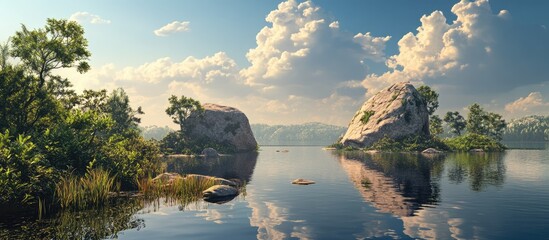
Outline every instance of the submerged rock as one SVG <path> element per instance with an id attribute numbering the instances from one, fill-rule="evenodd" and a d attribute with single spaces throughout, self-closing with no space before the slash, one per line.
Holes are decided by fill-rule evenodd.
<path id="1" fill-rule="evenodd" d="M 222 198 L 233 197 L 239 194 L 239 190 L 234 187 L 229 186 L 225 185 L 215 185 L 203 191 L 203 195 L 205 199 L 211 199 Z"/>
<path id="2" fill-rule="evenodd" d="M 192 138 L 199 139 L 203 139 L 207 141 L 212 141 L 218 144 L 228 146 L 235 149 L 238 152 L 247 152 L 256 150 L 257 146 L 257 143 L 252 132 L 248 119 L 244 113 L 235 108 L 207 103 L 203 104 L 204 110 L 201 116 L 196 113 L 191 114 L 188 122 L 190 131 L 189 133 Z"/>
<path id="3" fill-rule="evenodd" d="M 401 82 L 384 89 L 365 102 L 352 119 L 346 132 L 340 141 L 344 146 L 348 146 L 360 148 L 368 147 L 382 138 L 386 136 L 393 139 L 397 139 L 413 135 L 429 135 L 429 121 L 426 103 L 411 83 L 407 82 Z"/>
<path id="4" fill-rule="evenodd" d="M 315 182 L 314 181 L 300 178 L 294 180 L 293 179 L 292 184 L 301 185 L 306 185 L 315 184 Z"/>
<path id="5" fill-rule="evenodd" d="M 443 152 L 438 150 L 434 148 L 428 148 L 424 150 L 423 149 L 422 153 L 427 154 L 436 154 L 443 153 Z"/>
<path id="6" fill-rule="evenodd" d="M 215 158 L 219 157 L 219 155 L 217 151 L 215 149 L 211 148 L 205 148 L 201 153 L 204 157 L 209 158 Z"/>

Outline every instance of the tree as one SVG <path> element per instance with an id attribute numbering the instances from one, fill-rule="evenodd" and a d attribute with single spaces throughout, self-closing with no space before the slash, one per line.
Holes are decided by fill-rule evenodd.
<path id="1" fill-rule="evenodd" d="M 484 116 L 485 120 L 487 129 L 487 135 L 499 141 L 503 140 L 502 139 L 503 133 L 506 127 L 506 123 L 504 119 L 502 119 L 502 116 L 498 114 L 489 112 L 485 117 Z"/>
<path id="2" fill-rule="evenodd" d="M 429 86 L 423 85 L 424 86 L 420 86 L 417 90 L 421 96 L 425 101 L 427 105 L 427 109 L 430 116 L 431 115 L 435 112 L 439 105 L 438 98 L 439 94 L 432 90 Z"/>
<path id="3" fill-rule="evenodd" d="M 487 112 L 482 109 L 479 104 L 475 103 L 469 107 L 469 112 L 467 122 L 467 129 L 470 133 L 474 133 L 489 136 L 499 141 L 502 139 L 503 132 L 506 126 L 505 120 L 503 120 L 501 115 L 495 113 Z"/>
<path id="4" fill-rule="evenodd" d="M 438 135 L 443 133 L 442 122 L 441 118 L 437 115 L 434 115 L 430 117 L 429 124 L 429 129 L 430 133 L 434 135 Z"/>
<path id="5" fill-rule="evenodd" d="M 468 132 L 478 134 L 485 135 L 487 134 L 487 130 L 485 124 L 484 126 L 485 121 L 485 117 L 484 116 L 486 115 L 485 111 L 481 108 L 479 104 L 475 103 L 468 107 L 469 111 L 467 119 L 466 127 Z"/>
<path id="6" fill-rule="evenodd" d="M 9 37 L 5 44 L 0 44 L 0 70 L 4 69 L 8 64 L 8 60 L 10 55 L 9 52 L 10 39 Z"/>
<path id="7" fill-rule="evenodd" d="M 121 134 L 129 134 L 138 132 L 138 125 L 141 120 L 137 115 L 144 114 L 140 106 L 135 110 L 132 109 L 129 103 L 129 97 L 122 88 L 118 88 L 112 92 L 106 102 L 106 112 L 110 114 L 115 123 L 114 129 L 116 133 Z"/>
<path id="8" fill-rule="evenodd" d="M 185 122 L 191 115 L 191 114 L 195 112 L 200 113 L 204 111 L 204 110 L 199 101 L 193 99 L 189 97 L 182 96 L 178 99 L 176 96 L 172 95 L 169 99 L 170 106 L 166 109 L 166 113 L 173 119 L 173 122 L 179 125 L 181 130 L 181 134 L 185 132 L 186 128 Z"/>
<path id="9" fill-rule="evenodd" d="M 76 67 L 78 72 L 83 73 L 88 71 L 90 67 L 87 61 L 91 55 L 87 48 L 88 43 L 86 38 L 84 38 L 84 30 L 77 22 L 73 21 L 52 19 L 48 19 L 44 29 L 28 30 L 26 26 L 22 24 L 22 30 L 16 32 L 12 40 L 12 48 L 11 55 L 17 58 L 34 73 L 38 76 L 40 88 L 44 86 L 46 79 L 54 69 Z"/>
<path id="10" fill-rule="evenodd" d="M 444 122 L 446 122 L 450 127 L 452 132 L 458 135 L 461 135 L 462 131 L 464 130 L 466 126 L 466 122 L 464 118 L 459 114 L 460 113 L 456 111 L 454 112 L 447 112 L 444 118 Z"/>

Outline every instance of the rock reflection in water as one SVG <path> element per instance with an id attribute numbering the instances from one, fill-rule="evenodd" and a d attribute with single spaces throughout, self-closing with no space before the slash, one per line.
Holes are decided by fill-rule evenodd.
<path id="1" fill-rule="evenodd" d="M 443 156 L 432 156 L 428 157 L 416 154 L 383 153 L 371 154 L 357 151 L 351 152 L 339 153 L 339 161 L 343 168 L 366 201 L 370 202 L 382 212 L 390 213 L 401 217 L 414 215 L 416 211 L 424 205 L 435 205 L 439 200 L 439 194 L 440 190 L 438 181 L 443 171 Z"/>
<path id="2" fill-rule="evenodd" d="M 257 161 L 258 153 L 256 152 L 251 152 L 249 153 L 240 153 L 232 155 L 219 157 L 220 158 L 182 157 L 168 157 L 164 159 L 166 166 L 167 172 L 176 172 L 182 174 L 198 174 L 214 176 L 229 179 L 238 179 L 246 182 L 250 182 Z"/>

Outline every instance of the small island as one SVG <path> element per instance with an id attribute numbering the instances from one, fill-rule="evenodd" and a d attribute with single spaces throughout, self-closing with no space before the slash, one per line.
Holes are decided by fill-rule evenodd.
<path id="1" fill-rule="evenodd" d="M 421 86 L 416 90 L 414 86 L 406 81 L 389 86 L 366 101 L 353 117 L 346 132 L 332 147 L 337 149 L 350 150 L 362 149 L 372 152 L 378 151 L 401 152 L 422 152 L 431 154 L 446 151 L 470 151 L 474 152 L 495 151 L 502 151 L 507 148 L 501 143 L 506 124 L 501 115 L 485 111 L 476 103 L 468 107 L 469 113 L 466 119 L 457 112 L 447 112 L 443 120 L 434 113 L 438 107 L 438 94 L 428 86 Z M 443 139 L 438 136 L 443 132 L 442 121 L 446 122 L 455 136 Z"/>

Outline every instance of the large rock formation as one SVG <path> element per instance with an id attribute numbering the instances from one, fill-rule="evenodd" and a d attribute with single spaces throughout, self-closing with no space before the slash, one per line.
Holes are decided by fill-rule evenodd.
<path id="1" fill-rule="evenodd" d="M 429 135 L 429 121 L 426 103 L 421 97 L 418 91 L 408 82 L 400 82 L 393 85 L 381 91 L 364 103 L 360 110 L 354 116 L 346 132 L 340 141 L 344 146 L 361 147 L 368 147 L 385 136 L 387 136 L 393 139 L 397 139 L 411 135 Z"/>
<path id="2" fill-rule="evenodd" d="M 200 117 L 197 113 L 193 113 L 189 118 L 190 136 L 199 139 L 206 139 L 209 141 L 214 141 L 219 144 L 232 146 L 238 152 L 254 151 L 257 147 L 257 143 L 252 133 L 248 119 L 244 113 L 235 108 L 207 103 L 203 105 L 204 111 Z"/>

